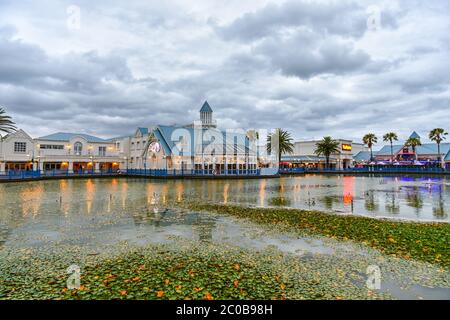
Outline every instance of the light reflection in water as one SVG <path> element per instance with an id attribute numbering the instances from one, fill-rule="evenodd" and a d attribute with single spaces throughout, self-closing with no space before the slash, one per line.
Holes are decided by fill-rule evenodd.
<path id="1" fill-rule="evenodd" d="M 424 179 L 419 177 L 406 179 L 391 177 L 349 177 L 304 175 L 297 177 L 285 177 L 281 179 L 217 180 L 154 180 L 134 179 L 66 180 L 0 185 L 0 195 L 3 200 L 0 204 L 0 214 L 4 217 L 12 211 L 13 216 L 19 207 L 24 216 L 28 214 L 38 215 L 57 203 L 64 215 L 87 213 L 91 214 L 103 210 L 110 213 L 115 211 L 119 203 L 122 210 L 130 210 L 131 204 L 143 202 L 143 206 L 148 205 L 156 194 L 161 206 L 173 201 L 206 201 L 230 204 L 245 204 L 263 206 L 273 205 L 316 210 L 342 212 L 375 216 L 399 217 L 414 219 L 449 220 L 450 192 L 450 178 Z M 57 202 L 62 198 L 62 203 Z"/>

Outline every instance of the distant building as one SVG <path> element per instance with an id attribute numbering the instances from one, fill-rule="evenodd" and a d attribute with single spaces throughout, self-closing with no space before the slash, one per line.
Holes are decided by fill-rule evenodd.
<path id="1" fill-rule="evenodd" d="M 422 143 L 422 145 L 416 147 L 416 153 L 414 153 L 413 148 L 404 144 L 396 144 L 392 146 L 392 154 L 391 151 L 391 145 L 384 145 L 381 150 L 373 152 L 374 161 L 378 163 L 390 162 L 393 154 L 393 161 L 401 164 L 411 163 L 416 160 L 424 164 L 437 165 L 439 161 L 438 147 L 436 143 Z M 447 162 L 447 165 L 450 165 L 450 143 L 441 143 L 440 148 L 440 156 L 443 161 Z M 363 163 L 370 163 L 370 152 L 366 151 L 358 153 L 355 157 L 355 161 Z M 415 131 L 409 136 L 420 139 L 420 137 Z"/>
<path id="2" fill-rule="evenodd" d="M 299 141 L 294 143 L 294 150 L 293 154 L 282 154 L 281 165 L 285 167 L 298 168 L 324 169 L 326 165 L 326 158 L 323 156 L 319 156 L 315 153 L 316 145 L 321 140 L 313 140 L 311 141 Z M 354 160 L 354 156 L 360 152 L 368 149 L 362 143 L 356 143 L 351 140 L 341 139 L 336 139 L 339 143 L 339 147 L 340 153 L 332 154 L 330 158 L 330 167 L 338 169 L 345 169 L 353 167 Z"/>
<path id="3" fill-rule="evenodd" d="M 216 122 L 213 118 L 213 110 L 206 101 L 200 110 L 200 120 L 184 126 L 169 126 L 159 125 L 148 128 L 139 128 L 134 136 L 112 139 L 129 169 L 204 170 L 211 172 L 226 173 L 238 170 L 256 170 L 258 166 L 257 155 L 256 151 L 246 134 L 242 132 L 223 131 L 216 128 Z"/>
<path id="4" fill-rule="evenodd" d="M 8 171 L 31 170 L 80 172 L 84 171 L 109 172 L 126 169 L 206 170 L 210 173 L 222 173 L 239 172 L 258 169 L 258 162 L 257 151 L 252 139 L 248 139 L 246 132 L 225 131 L 219 130 L 213 117 L 213 110 L 206 101 L 199 111 L 200 119 L 185 126 L 167 126 L 161 125 L 137 128 L 133 135 L 106 139 L 82 133 L 69 133 L 61 132 L 33 139 L 21 129 L 2 138 L 0 142 L 0 172 Z"/>

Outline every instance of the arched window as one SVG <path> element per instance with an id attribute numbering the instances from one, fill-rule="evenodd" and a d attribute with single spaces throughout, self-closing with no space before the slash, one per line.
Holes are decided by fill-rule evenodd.
<path id="1" fill-rule="evenodd" d="M 82 151 L 82 143 L 80 142 L 76 142 L 74 145 L 74 151 L 75 155 L 81 155 Z"/>

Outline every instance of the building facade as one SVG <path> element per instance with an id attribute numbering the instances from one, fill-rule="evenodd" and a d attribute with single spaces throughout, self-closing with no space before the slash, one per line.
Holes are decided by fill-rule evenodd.
<path id="1" fill-rule="evenodd" d="M 397 144 L 392 146 L 388 145 L 383 146 L 379 151 L 373 151 L 373 160 L 371 157 L 370 152 L 366 151 L 361 152 L 356 156 L 356 160 L 361 163 L 366 164 L 372 163 L 375 164 L 390 164 L 393 159 L 394 165 L 418 165 L 439 166 L 441 162 L 448 167 L 450 167 L 450 143 L 440 143 L 440 155 L 438 151 L 438 147 L 436 143 L 422 143 L 422 145 L 415 147 L 415 150 L 410 146 L 405 143 L 403 144 Z M 416 132 L 413 132 L 410 137 L 421 138 Z"/>
<path id="2" fill-rule="evenodd" d="M 282 154 L 281 166 L 290 168 L 324 169 L 326 166 L 326 158 L 323 156 L 318 156 L 315 152 L 317 143 L 321 141 L 318 140 L 313 140 L 309 141 L 299 141 L 294 143 L 294 150 L 293 154 Z M 345 169 L 353 167 L 354 163 L 354 156 L 360 152 L 367 149 L 362 143 L 356 143 L 351 140 L 341 139 L 336 139 L 339 143 L 339 153 L 332 154 L 330 158 L 330 167 L 336 169 Z"/>
<path id="3" fill-rule="evenodd" d="M 224 174 L 258 169 L 257 149 L 253 140 L 244 132 L 217 129 L 216 122 L 213 118 L 213 111 L 209 104 L 205 102 L 199 112 L 199 120 L 184 126 L 168 126 L 158 125 L 150 127 L 139 127 L 132 135 L 109 139 L 105 139 L 82 133 L 57 133 L 33 139 L 23 129 L 3 137 L 0 142 L 0 172 L 28 170 L 53 171 L 62 171 L 72 173 L 95 172 L 115 172 L 119 170 L 134 169 L 200 170 L 210 173 Z"/>

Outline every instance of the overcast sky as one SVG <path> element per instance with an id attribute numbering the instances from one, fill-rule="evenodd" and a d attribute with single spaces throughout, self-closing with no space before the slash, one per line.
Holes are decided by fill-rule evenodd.
<path id="1" fill-rule="evenodd" d="M 107 137 L 133 133 L 136 127 L 160 124 L 186 124 L 195 119 L 204 100 L 208 100 L 221 128 L 286 128 L 298 139 L 320 138 L 327 135 L 358 140 L 369 131 L 379 135 L 394 130 L 404 139 L 414 129 L 425 138 L 429 130 L 435 127 L 450 129 L 450 2 L 446 0 L 328 1 L 200 0 L 56 1 L 48 0 L 32 1 L 0 0 L 0 103 L 14 119 L 18 126 L 33 136 L 39 136 L 59 131 L 82 132 Z"/>

